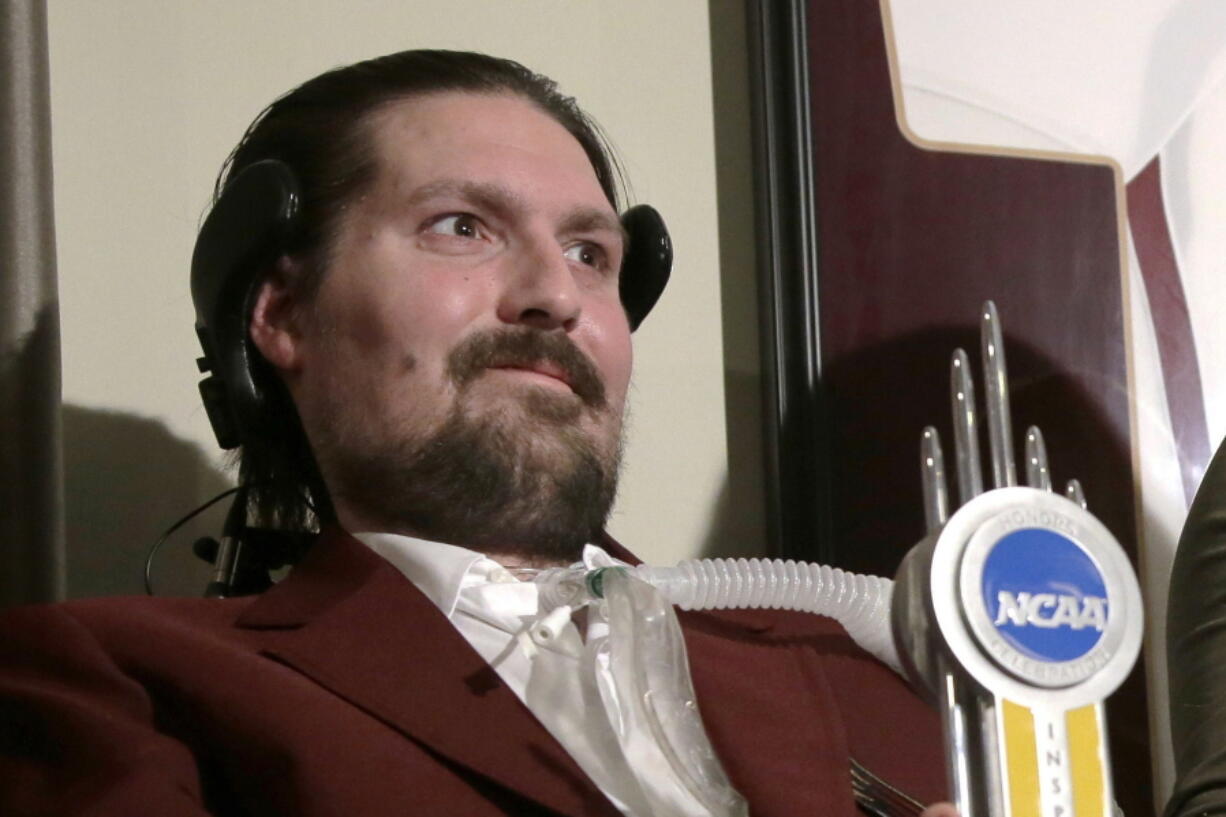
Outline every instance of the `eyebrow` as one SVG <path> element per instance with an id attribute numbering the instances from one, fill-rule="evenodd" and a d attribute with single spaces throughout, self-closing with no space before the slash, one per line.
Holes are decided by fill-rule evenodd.
<path id="1" fill-rule="evenodd" d="M 515 212 L 530 209 L 523 197 L 502 185 L 459 179 L 442 179 L 427 184 L 413 191 L 405 202 L 409 206 L 415 206 L 440 196 L 452 195 L 465 199 L 505 217 Z M 610 231 L 621 237 L 623 248 L 629 246 L 629 236 L 621 222 L 612 212 L 595 207 L 579 206 L 570 211 L 561 222 L 560 232 L 571 232 Z"/>

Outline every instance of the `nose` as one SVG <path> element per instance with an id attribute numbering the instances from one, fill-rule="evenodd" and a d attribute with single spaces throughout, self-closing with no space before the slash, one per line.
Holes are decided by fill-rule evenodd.
<path id="1" fill-rule="evenodd" d="M 564 257 L 562 249 L 555 240 L 549 238 L 531 242 L 515 259 L 499 303 L 499 317 L 504 323 L 529 326 L 537 329 L 570 331 L 577 325 L 581 310 L 579 289 L 568 260 Z"/>

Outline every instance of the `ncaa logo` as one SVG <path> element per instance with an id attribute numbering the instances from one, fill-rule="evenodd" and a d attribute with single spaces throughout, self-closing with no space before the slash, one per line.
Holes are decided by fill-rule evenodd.
<path id="1" fill-rule="evenodd" d="M 934 545 L 929 576 L 932 610 L 945 643 L 960 665 L 987 690 L 1027 706 L 1042 705 L 1078 706 L 1101 699 L 1118 685 L 1133 664 L 1140 647 L 1142 623 L 1140 594 L 1128 557 L 1105 526 L 1082 508 L 1056 493 L 1012 485 L 977 495 L 949 519 Z"/>
<path id="2" fill-rule="evenodd" d="M 1042 528 L 1022 528 L 999 539 L 985 560 L 981 582 L 984 602 L 997 632 L 1018 651 L 1037 661 L 1057 662 L 1078 660 L 1091 651 L 1101 639 L 1108 615 L 1105 582 L 1095 563 L 1079 545 L 1056 531 Z"/>
<path id="3" fill-rule="evenodd" d="M 1054 529 L 1043 527 L 1021 527 L 1002 536 L 987 549 L 980 574 L 979 587 L 987 625 L 985 646 L 1006 669 L 1040 683 L 1066 683 L 1094 670 L 1103 657 L 1094 655 L 1102 640 L 1111 614 L 1105 579 L 1094 559 L 1077 542 Z"/>
<path id="4" fill-rule="evenodd" d="M 1011 532 L 998 540 L 984 562 L 981 584 L 984 603 L 997 633 L 1015 649 L 1034 660 L 1045 662 L 1075 661 L 1087 655 L 1101 640 L 1109 612 L 1104 579 L 1094 561 L 1079 545 L 1056 531 L 1043 528 L 1024 528 Z"/>

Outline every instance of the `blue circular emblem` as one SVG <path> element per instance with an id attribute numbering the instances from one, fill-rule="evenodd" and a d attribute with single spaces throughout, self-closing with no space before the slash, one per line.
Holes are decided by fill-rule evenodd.
<path id="1" fill-rule="evenodd" d="M 993 627 L 1010 646 L 1029 658 L 1046 663 L 1074 661 L 1088 654 L 1101 641 L 1109 612 L 1104 579 L 1096 563 L 1084 549 L 1066 536 L 1046 528 L 1022 528 L 1005 535 L 994 544 L 983 565 L 981 588 L 984 603 Z"/>

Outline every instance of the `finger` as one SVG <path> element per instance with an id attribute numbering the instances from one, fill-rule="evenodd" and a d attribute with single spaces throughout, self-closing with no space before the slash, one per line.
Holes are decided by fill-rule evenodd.
<path id="1" fill-rule="evenodd" d="M 940 802 L 929 806 L 921 813 L 920 817 L 958 817 L 958 813 L 955 807 L 952 803 L 944 802 Z"/>

